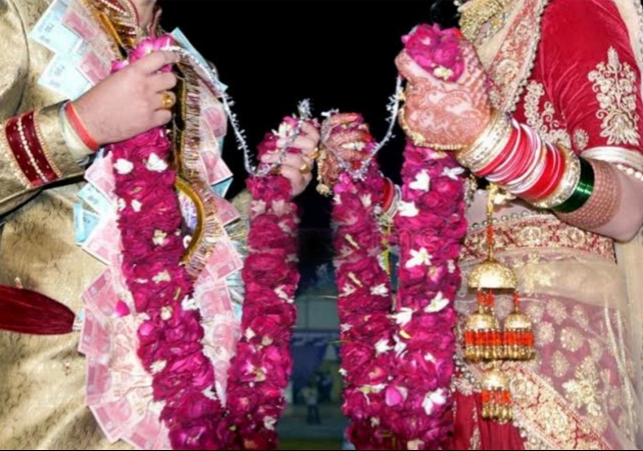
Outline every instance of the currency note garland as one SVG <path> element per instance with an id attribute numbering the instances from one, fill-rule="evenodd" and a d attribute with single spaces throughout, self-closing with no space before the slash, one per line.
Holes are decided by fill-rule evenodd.
<path id="1" fill-rule="evenodd" d="M 154 400 L 163 404 L 161 418 L 168 430 L 172 449 L 271 449 L 276 447 L 277 436 L 274 428 L 285 405 L 284 393 L 291 368 L 290 339 L 296 316 L 294 297 L 299 278 L 296 266 L 298 209 L 290 200 L 291 184 L 281 176 L 252 177 L 247 184 L 253 198 L 250 232 L 248 242 L 250 252 L 243 271 L 246 293 L 242 323 L 243 334 L 229 372 L 226 406 L 216 394 L 214 370 L 203 350 L 204 333 L 200 313 L 193 296 L 193 279 L 181 261 L 185 250 L 181 230 L 181 214 L 174 187 L 177 172 L 170 166 L 172 146 L 164 129 L 154 129 L 128 141 L 109 147 L 114 161 L 115 193 L 119 200 L 119 227 L 122 238 L 123 271 L 138 315 L 145 318 L 138 331 L 140 345 L 138 354 L 145 368 L 153 377 Z M 135 60 L 148 52 L 150 44 L 157 50 L 169 46 L 168 41 L 163 38 L 153 41 L 143 41 L 129 57 Z M 261 153 L 277 149 L 278 136 L 270 133 L 260 147 Z"/>

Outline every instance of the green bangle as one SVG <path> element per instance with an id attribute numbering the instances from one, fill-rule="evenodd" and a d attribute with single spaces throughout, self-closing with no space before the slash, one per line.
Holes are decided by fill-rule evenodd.
<path id="1" fill-rule="evenodd" d="M 580 158 L 581 172 L 579 183 L 576 187 L 574 192 L 569 199 L 559 206 L 552 208 L 556 211 L 562 213 L 571 213 L 576 211 L 583 207 L 589 199 L 594 191 L 595 177 L 594 169 L 591 164 L 582 158 Z"/>

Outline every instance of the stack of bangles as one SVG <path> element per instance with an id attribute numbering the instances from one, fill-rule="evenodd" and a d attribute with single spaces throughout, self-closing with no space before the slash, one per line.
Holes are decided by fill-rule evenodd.
<path id="1" fill-rule="evenodd" d="M 507 191 L 539 208 L 553 210 L 560 216 L 574 214 L 573 223 L 591 230 L 604 225 L 617 214 L 620 198 L 620 186 L 616 170 L 608 163 L 580 158 L 569 149 L 543 141 L 534 130 L 513 120 L 506 114 L 494 111 L 491 121 L 483 133 L 471 146 L 455 154 L 457 161 L 479 177 L 483 177 Z"/>

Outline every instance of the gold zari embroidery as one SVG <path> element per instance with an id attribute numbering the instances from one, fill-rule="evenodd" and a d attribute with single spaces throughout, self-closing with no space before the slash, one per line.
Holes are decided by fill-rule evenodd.
<path id="1" fill-rule="evenodd" d="M 544 86 L 540 83 L 533 81 L 527 87 L 525 98 L 525 114 L 527 119 L 527 123 L 538 132 L 540 136 L 554 144 L 559 144 L 568 148 L 572 148 L 572 141 L 570 135 L 561 123 L 554 118 L 556 112 L 553 105 L 550 101 L 544 102 L 542 112 L 540 108 L 542 98 L 545 94 Z"/>
<path id="2" fill-rule="evenodd" d="M 607 145 L 626 144 L 635 145 L 639 143 L 640 137 L 637 127 L 640 118 L 636 113 L 636 74 L 628 63 L 621 63 L 617 51 L 611 47 L 608 52 L 608 61 L 599 63 L 596 70 L 589 73 L 589 80 L 594 83 L 593 88 L 600 106 L 597 116 L 602 122 L 602 131 L 601 136 L 608 140 Z"/>

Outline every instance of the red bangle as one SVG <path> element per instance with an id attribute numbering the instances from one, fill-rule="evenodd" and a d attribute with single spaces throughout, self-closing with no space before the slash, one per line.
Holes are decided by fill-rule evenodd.
<path id="1" fill-rule="evenodd" d="M 548 145 L 548 149 L 552 157 L 551 163 L 548 167 L 547 173 L 541 178 L 548 183 L 539 184 L 529 191 L 528 195 L 536 201 L 539 201 L 546 198 L 551 195 L 560 184 L 565 172 L 565 158 L 557 147 L 552 145 Z"/>
<path id="2" fill-rule="evenodd" d="M 65 106 L 65 113 L 72 126 L 79 137 L 86 146 L 91 150 L 95 152 L 101 147 L 96 140 L 90 135 L 79 116 L 72 102 L 68 102 Z"/>
<path id="3" fill-rule="evenodd" d="M 384 212 L 387 212 L 391 207 L 395 197 L 395 186 L 393 182 L 388 178 L 384 178 L 384 185 L 382 203 L 382 208 Z"/>
<path id="4" fill-rule="evenodd" d="M 502 186 L 509 184 L 524 175 L 526 170 L 531 167 L 537 157 L 535 149 L 536 144 L 530 135 L 527 130 L 521 129 L 521 137 L 517 143 L 516 149 L 510 157 L 506 164 L 499 168 L 494 177 L 493 181 Z"/>
<path id="5" fill-rule="evenodd" d="M 509 141 L 505 147 L 493 161 L 486 167 L 479 171 L 477 175 L 481 177 L 485 177 L 493 173 L 506 159 L 512 150 L 513 150 L 520 135 L 520 131 L 518 129 L 514 128 L 510 137 Z"/>

